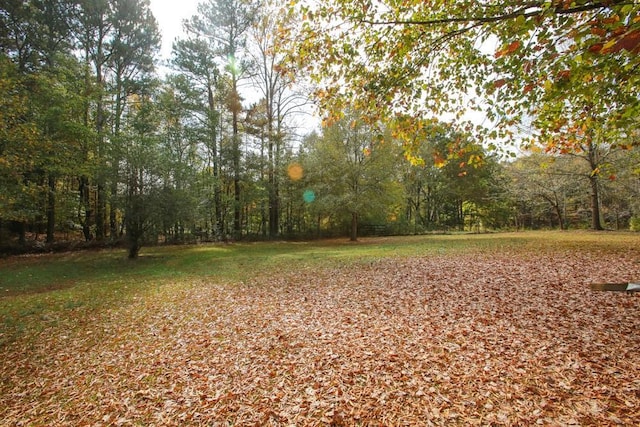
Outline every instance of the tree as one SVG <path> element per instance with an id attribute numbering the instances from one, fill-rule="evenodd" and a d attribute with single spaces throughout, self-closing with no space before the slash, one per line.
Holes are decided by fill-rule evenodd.
<path id="1" fill-rule="evenodd" d="M 240 183 L 241 171 L 240 129 L 239 125 L 242 108 L 241 99 L 238 89 L 238 83 L 247 66 L 243 61 L 243 50 L 246 45 L 246 34 L 254 19 L 256 11 L 256 6 L 249 2 L 241 0 L 208 0 L 198 5 L 198 13 L 185 23 L 186 30 L 200 39 L 206 40 L 211 52 L 215 55 L 213 60 L 217 59 L 224 62 L 228 89 L 225 102 L 227 109 L 231 114 L 231 149 L 233 166 L 234 218 L 234 234 L 241 235 L 241 187 Z"/>
<path id="2" fill-rule="evenodd" d="M 399 203 L 401 193 L 394 167 L 400 153 L 396 150 L 397 146 L 389 135 L 383 136 L 374 128 L 366 124 L 354 113 L 349 113 L 344 118 L 325 129 L 324 134 L 311 145 L 305 168 L 308 176 L 307 181 L 315 193 L 315 200 L 324 210 L 334 214 L 342 215 L 347 214 L 349 218 L 349 234 L 352 241 L 358 240 L 358 222 L 364 215 L 374 216 L 381 213 L 386 217 Z"/>
<path id="3" fill-rule="evenodd" d="M 263 117 L 253 121 L 260 133 L 260 137 L 266 148 L 266 184 L 268 192 L 268 233 L 271 238 L 279 235 L 281 214 L 280 195 L 282 161 L 286 132 L 285 126 L 288 119 L 299 111 L 302 106 L 309 101 L 291 88 L 296 76 L 286 72 L 286 57 L 280 48 L 282 41 L 277 27 L 289 19 L 283 9 L 273 2 L 266 2 L 261 8 L 249 33 L 250 55 L 252 59 L 251 78 L 260 92 L 262 98 L 260 105 L 256 105 L 253 111 L 259 111 Z"/>
<path id="4" fill-rule="evenodd" d="M 73 1 L 48 1 L 9 2 L 0 15 L 2 52 L 16 64 L 18 74 L 6 77 L 12 78 L 18 93 L 28 99 L 24 108 L 18 106 L 19 121 L 31 124 L 35 139 L 18 138 L 31 150 L 23 153 L 22 164 L 31 166 L 26 169 L 19 168 L 22 180 L 30 191 L 32 222 L 46 222 L 46 243 L 53 243 L 57 224 L 57 197 L 59 180 L 78 165 L 70 159 L 76 159 L 77 140 L 83 132 L 78 117 L 78 101 L 80 97 L 75 83 L 81 75 L 81 70 L 72 54 Z M 24 240 L 25 223 L 21 227 L 21 240 Z"/>
<path id="5" fill-rule="evenodd" d="M 32 170 L 34 162 L 32 156 L 38 153 L 38 140 L 39 135 L 37 127 L 33 121 L 28 119 L 30 107 L 29 91 L 24 78 L 19 71 L 20 66 L 12 62 L 4 54 L 0 56 L 0 181 L 2 189 L 0 193 L 0 220 L 9 221 L 19 226 L 19 238 L 21 243 L 25 242 L 26 222 L 37 215 L 35 208 L 38 189 L 28 177 Z"/>
<path id="6" fill-rule="evenodd" d="M 213 213 L 211 220 L 214 238 L 218 239 L 222 238 L 225 222 L 222 206 L 221 148 L 221 122 L 222 102 L 219 91 L 220 87 L 220 70 L 216 61 L 215 46 L 207 38 L 196 37 L 183 40 L 178 40 L 174 43 L 173 50 L 172 64 L 180 74 L 172 78 L 171 82 L 174 87 L 174 91 L 182 100 L 191 118 L 186 125 L 194 132 L 199 133 L 201 142 L 204 146 L 205 159 L 202 177 L 207 183 L 206 187 L 213 193 L 213 199 L 206 204 Z"/>
<path id="7" fill-rule="evenodd" d="M 464 230 L 468 217 L 470 222 L 479 227 L 481 221 L 501 225 L 499 220 L 492 220 L 485 212 L 495 212 L 494 205 L 502 199 L 498 174 L 499 167 L 495 158 L 487 154 L 481 145 L 476 142 L 470 134 L 458 131 L 452 125 L 435 121 L 423 121 L 420 131 L 414 135 L 415 151 L 421 160 L 420 164 L 410 164 L 405 167 L 404 180 L 407 202 L 405 210 L 407 222 L 413 222 L 414 231 L 425 229 L 440 229 L 454 227 Z"/>
<path id="8" fill-rule="evenodd" d="M 508 173 L 511 178 L 512 197 L 517 201 L 517 206 L 527 206 L 527 211 L 516 212 L 516 226 L 524 225 L 523 216 L 528 216 L 532 225 L 534 220 L 544 219 L 546 225 L 553 227 L 557 225 L 562 229 L 568 229 L 570 222 L 570 216 L 574 213 L 570 206 L 575 206 L 577 201 L 581 207 L 580 196 L 584 191 L 581 187 L 575 163 L 569 156 L 554 156 L 543 153 L 532 153 L 517 159 L 507 167 Z"/>
<path id="9" fill-rule="evenodd" d="M 376 102 L 382 116 L 399 110 L 404 113 L 413 112 L 441 113 L 470 100 L 459 96 L 475 89 L 482 89 L 490 81 L 494 87 L 508 82 L 499 78 L 506 74 L 517 77 L 510 85 L 519 86 L 514 99 L 522 106 L 530 103 L 531 98 L 521 96 L 533 92 L 528 85 L 545 86 L 548 76 L 554 77 L 567 68 L 567 59 L 591 53 L 598 53 L 604 62 L 612 58 L 637 65 L 640 24 L 636 18 L 640 6 L 623 1 L 584 0 L 576 2 L 561 0 L 540 1 L 478 2 L 472 0 L 423 2 L 416 0 L 385 5 L 365 0 L 341 0 L 337 2 L 322 2 L 311 6 L 305 2 L 296 3 L 292 9 L 303 19 L 301 34 L 290 33 L 291 38 L 297 40 L 293 49 L 300 67 L 309 68 L 316 81 L 324 83 L 317 91 L 324 105 L 340 110 L 346 105 L 354 105 L 369 113 L 375 113 Z M 628 77 L 624 90 L 629 92 L 638 78 L 637 71 L 608 70 L 611 77 Z M 546 76 L 543 81 L 524 81 L 524 75 Z M 534 53 L 536 61 L 525 64 L 523 57 Z M 636 104 L 625 106 L 625 111 L 636 111 Z"/>
<path id="10" fill-rule="evenodd" d="M 129 117 L 122 136 L 124 140 L 123 161 L 124 172 L 122 182 L 124 186 L 125 226 L 128 245 L 128 255 L 132 260 L 137 257 L 150 229 L 158 223 L 160 204 L 160 192 L 162 180 L 162 166 L 160 154 L 160 139 L 157 131 L 160 127 L 158 110 L 153 99 L 155 87 L 147 87 L 147 95 L 140 97 L 134 97 L 127 105 Z"/>
<path id="11" fill-rule="evenodd" d="M 120 145 L 121 129 L 127 97 L 134 95 L 146 95 L 141 93 L 143 87 L 146 83 L 154 69 L 154 56 L 158 52 L 161 40 L 157 23 L 149 8 L 149 0 L 116 0 L 112 5 L 113 35 L 110 44 L 110 55 L 109 68 L 112 74 L 109 86 L 113 107 L 111 117 L 112 124 L 110 133 L 111 145 L 109 152 L 109 161 L 112 170 L 110 178 L 111 182 L 111 202 L 109 212 L 110 233 L 111 239 L 115 240 L 118 234 L 117 209 L 115 202 L 118 190 L 118 178 L 121 149 Z"/>
<path id="12" fill-rule="evenodd" d="M 209 196 L 199 180 L 198 172 L 202 167 L 204 160 L 198 145 L 200 134 L 197 127 L 192 127 L 193 118 L 189 101 L 192 95 L 186 95 L 183 91 L 191 92 L 183 76 L 168 76 L 161 89 L 157 101 L 159 120 L 160 153 L 163 179 L 160 205 L 162 230 L 167 240 L 182 242 L 186 240 L 185 232 L 200 233 L 204 230 L 198 220 L 198 214 L 208 218 L 208 212 L 198 212 L 198 208 Z"/>
<path id="13" fill-rule="evenodd" d="M 92 126 L 95 133 L 95 141 L 87 141 L 85 145 L 85 158 L 94 158 L 95 165 L 91 169 L 95 174 L 94 178 L 96 190 L 96 197 L 95 210 L 90 208 L 89 179 L 86 175 L 80 179 L 80 193 L 86 213 L 93 212 L 95 220 L 95 237 L 99 240 L 103 240 L 106 233 L 106 183 L 107 179 L 104 172 L 107 168 L 106 138 L 107 120 L 107 112 L 105 106 L 105 91 L 106 87 L 105 70 L 110 59 L 110 39 L 113 23 L 110 17 L 112 12 L 109 1 L 101 0 L 83 0 L 79 2 L 80 8 L 78 15 L 78 34 L 79 46 L 83 53 L 86 70 L 85 79 L 85 90 L 87 96 L 91 95 L 91 102 L 86 102 L 84 116 L 86 126 Z M 88 227 L 89 218 L 85 218 L 83 226 L 85 238 L 91 237 Z"/>
<path id="14" fill-rule="evenodd" d="M 116 1 L 94 0 L 82 0 L 77 14 L 79 43 L 83 53 L 87 71 L 85 84 L 87 95 L 91 95 L 93 101 L 86 104 L 85 120 L 95 131 L 95 143 L 86 143 L 87 156 L 95 159 L 96 208 L 95 215 L 96 239 L 101 240 L 107 236 L 107 210 L 110 192 L 114 203 L 117 195 L 117 189 L 114 185 L 118 180 L 117 174 L 119 159 L 118 141 L 125 99 L 129 95 L 138 93 L 140 79 L 144 80 L 153 69 L 153 58 L 159 47 L 160 37 L 156 22 L 149 9 L 149 0 L 120 0 Z M 109 228 L 112 234 L 116 231 L 115 216 L 116 206 L 112 203 L 109 213 L 110 223 Z M 86 192 L 88 181 L 86 177 L 81 179 L 81 195 Z"/>
<path id="15" fill-rule="evenodd" d="M 337 114 L 347 105 L 354 105 L 374 118 L 400 113 L 418 116 L 465 110 L 465 105 L 478 106 L 470 96 L 473 90 L 486 105 L 485 113 L 499 124 L 501 132 L 484 132 L 492 137 L 512 137 L 514 125 L 533 117 L 535 126 L 540 129 L 537 140 L 549 148 L 584 153 L 592 167 L 593 229 L 599 229 L 597 178 L 600 145 L 613 144 L 626 137 L 640 108 L 636 89 L 640 80 L 640 32 L 639 5 L 622 1 L 583 0 L 575 2 L 559 0 L 525 2 L 515 1 L 506 2 L 446 1 L 427 2 L 411 1 L 388 5 L 358 0 L 343 0 L 335 4 L 323 3 L 313 7 L 302 1 L 296 9 L 304 18 L 303 30 L 296 43 L 295 54 L 321 85 L 317 92 L 324 106 Z M 411 131 L 416 131 L 416 122 L 405 121 Z M 331 31 L 321 31 L 330 25 Z"/>

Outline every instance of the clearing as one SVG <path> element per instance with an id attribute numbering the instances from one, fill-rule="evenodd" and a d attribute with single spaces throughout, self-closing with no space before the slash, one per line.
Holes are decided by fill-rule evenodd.
<path id="1" fill-rule="evenodd" d="M 640 294 L 590 291 L 589 283 L 640 279 L 640 234 L 543 232 L 487 235 L 408 237 L 364 240 L 360 242 L 272 243 L 145 249 L 139 263 L 124 261 L 125 253 L 107 252 L 0 259 L 0 316 L 0 424 L 92 426 L 277 425 L 390 426 L 413 425 L 640 425 Z"/>

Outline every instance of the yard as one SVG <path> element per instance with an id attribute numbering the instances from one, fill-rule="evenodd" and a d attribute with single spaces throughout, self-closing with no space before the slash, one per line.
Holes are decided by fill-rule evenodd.
<path id="1" fill-rule="evenodd" d="M 126 261 L 124 252 L 108 251 L 17 257 L 0 260 L 0 425 L 130 426 L 243 425 L 303 426 L 498 425 L 640 425 L 640 295 L 590 290 L 589 283 L 640 281 L 640 235 L 631 233 L 541 232 L 519 233 L 377 238 L 353 243 L 334 241 L 217 245 L 144 249 L 138 261 Z"/>

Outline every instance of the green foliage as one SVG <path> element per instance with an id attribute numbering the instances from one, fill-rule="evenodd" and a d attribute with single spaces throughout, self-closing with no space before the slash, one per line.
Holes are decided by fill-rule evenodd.
<path id="1" fill-rule="evenodd" d="M 488 156 L 482 146 L 475 142 L 471 135 L 457 131 L 451 126 L 441 123 L 434 122 L 424 125 L 415 144 L 415 154 L 422 162 L 407 167 L 403 181 L 408 202 L 407 215 L 413 222 L 414 231 L 425 230 L 464 229 L 468 219 L 473 215 L 475 225 L 482 223 L 486 226 L 491 223 L 494 228 L 501 228 L 508 224 L 508 219 L 495 217 L 489 214 L 496 205 L 505 203 L 500 178 L 500 166 L 494 157 Z"/>
<path id="2" fill-rule="evenodd" d="M 343 234 L 360 221 L 400 233 L 458 229 L 505 228 L 524 215 L 531 219 L 527 226 L 557 226 L 566 206 L 574 216 L 569 222 L 582 227 L 589 204 L 603 210 L 592 215 L 609 227 L 628 227 L 630 217 L 637 214 L 637 60 L 638 6 L 614 3 L 596 7 L 596 2 L 533 2 L 523 9 L 521 2 L 395 2 L 384 9 L 374 2 L 346 1 L 285 5 L 229 0 L 204 1 L 197 15 L 186 22 L 184 38 L 176 40 L 171 64 L 174 73 L 161 82 L 153 76 L 160 34 L 147 0 L 79 1 L 8 1 L 0 15 L 0 236 L 16 233 L 23 242 L 27 237 L 68 238 L 91 238 L 118 240 L 127 234 L 135 256 L 141 244 L 226 239 L 231 236 L 271 238 Z M 543 163 L 553 154 L 568 174 L 518 162 L 504 166 L 494 156 L 498 138 L 508 136 L 521 118 L 534 127 L 532 150 L 544 143 Z M 308 70 L 325 108 L 324 131 L 299 150 L 293 114 L 306 101 L 291 85 Z M 490 130 L 459 122 L 465 109 L 479 101 L 500 127 Z M 240 94 L 243 85 L 250 82 L 263 98 L 248 107 Z M 286 41 L 295 38 L 294 58 L 285 57 Z M 452 113 L 453 124 L 441 123 L 444 112 Z M 594 188 L 598 195 L 596 204 L 587 197 Z M 301 167 L 300 174 L 289 174 L 291 165 Z M 517 184 L 505 191 L 507 177 Z M 563 203 L 549 197 L 564 194 Z M 466 97 L 477 89 L 478 99 Z"/>
<path id="3" fill-rule="evenodd" d="M 594 130 L 609 141 L 629 130 L 629 119 L 636 117 L 640 103 L 636 95 L 640 25 L 639 6 L 616 2 L 603 4 L 597 1 L 569 2 L 557 0 L 524 4 L 518 1 L 499 2 L 445 1 L 424 2 L 415 0 L 384 5 L 350 0 L 310 4 L 306 2 L 293 2 L 292 10 L 303 22 L 300 32 L 289 29 L 288 34 L 292 43 L 291 59 L 308 71 L 319 86 L 317 93 L 323 107 L 333 116 L 338 116 L 349 105 L 373 118 L 390 117 L 398 113 L 418 118 L 439 116 L 444 113 L 461 114 L 466 108 L 479 108 L 470 96 L 475 89 L 481 103 L 487 103 L 486 114 L 501 126 L 495 136 L 511 137 L 514 125 L 537 116 L 543 143 L 560 144 L 549 140 L 557 127 L 557 121 L 568 120 L 561 139 L 567 140 L 563 147 L 571 152 L 573 143 L 580 139 L 581 120 L 597 122 Z"/>
<path id="4" fill-rule="evenodd" d="M 308 154 L 305 165 L 308 175 L 307 185 L 316 193 L 312 208 L 325 216 L 337 218 L 351 224 L 352 240 L 356 237 L 357 221 L 368 217 L 388 217 L 401 200 L 401 188 L 397 181 L 398 177 L 394 172 L 400 153 L 395 142 L 389 135 L 385 135 L 363 122 L 356 113 L 347 113 L 345 117 L 325 129 L 324 134 L 317 139 L 309 141 Z"/>

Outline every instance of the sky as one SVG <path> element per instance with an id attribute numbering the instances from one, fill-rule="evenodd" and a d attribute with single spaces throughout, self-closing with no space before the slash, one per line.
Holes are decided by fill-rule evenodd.
<path id="1" fill-rule="evenodd" d="M 150 4 L 151 10 L 157 21 L 162 35 L 162 46 L 160 54 L 162 61 L 170 59 L 172 44 L 176 37 L 183 37 L 182 28 L 182 22 L 195 14 L 197 9 L 197 5 L 205 0 L 150 0 Z M 247 103 L 256 102 L 260 95 L 253 90 L 241 90 L 241 94 Z M 302 116 L 306 119 L 304 129 L 316 129 L 319 125 L 319 119 L 314 115 L 312 120 L 309 116 Z M 158 70 L 161 74 L 169 70 L 164 66 L 160 66 Z"/>
<path id="2" fill-rule="evenodd" d="M 157 21 L 162 35 L 162 44 L 161 55 L 163 59 L 169 59 L 171 51 L 172 44 L 175 38 L 182 35 L 182 24 L 183 20 L 191 17 L 196 12 L 197 4 L 202 0 L 151 0 L 150 3 L 151 10 Z"/>

